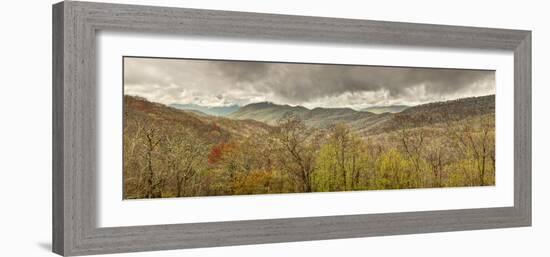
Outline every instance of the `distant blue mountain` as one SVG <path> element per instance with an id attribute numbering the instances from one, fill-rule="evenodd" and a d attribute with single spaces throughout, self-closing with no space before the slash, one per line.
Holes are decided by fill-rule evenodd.
<path id="1" fill-rule="evenodd" d="M 195 104 L 171 104 L 170 107 L 171 107 L 182 110 L 198 111 L 208 115 L 217 116 L 226 116 L 235 112 L 239 110 L 240 108 L 239 106 L 235 105 L 228 106 L 216 107 L 203 106 Z"/>

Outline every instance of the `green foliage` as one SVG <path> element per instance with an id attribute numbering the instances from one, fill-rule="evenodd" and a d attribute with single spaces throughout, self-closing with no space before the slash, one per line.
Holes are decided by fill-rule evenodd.
<path id="1" fill-rule="evenodd" d="M 331 128 L 328 139 L 321 147 L 316 162 L 317 168 L 313 176 L 315 184 L 315 191 L 335 191 L 356 190 L 365 188 L 365 181 L 361 178 L 364 178 L 368 169 L 368 156 L 365 142 L 359 138 L 357 134 L 351 131 L 350 127 L 344 124 L 338 124 Z"/>
<path id="2" fill-rule="evenodd" d="M 400 152 L 393 148 L 382 154 L 376 163 L 376 170 L 374 182 L 374 189 L 392 189 L 407 188 L 411 181 L 412 165 L 410 161 L 406 160 L 404 156 Z"/>

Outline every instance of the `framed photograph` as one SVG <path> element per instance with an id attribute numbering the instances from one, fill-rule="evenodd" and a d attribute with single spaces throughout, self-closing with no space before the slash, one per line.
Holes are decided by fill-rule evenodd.
<path id="1" fill-rule="evenodd" d="M 53 5 L 53 252 L 66 256 L 344 238 L 531 226 L 531 31 L 219 11 L 67 1 Z"/>

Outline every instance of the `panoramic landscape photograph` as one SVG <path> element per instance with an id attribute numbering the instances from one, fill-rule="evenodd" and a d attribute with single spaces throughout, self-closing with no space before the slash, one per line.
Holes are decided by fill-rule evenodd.
<path id="1" fill-rule="evenodd" d="M 123 57 L 123 199 L 135 199 L 350 191 L 495 186 L 495 71 L 481 70 L 272 62 L 136 57 Z"/>

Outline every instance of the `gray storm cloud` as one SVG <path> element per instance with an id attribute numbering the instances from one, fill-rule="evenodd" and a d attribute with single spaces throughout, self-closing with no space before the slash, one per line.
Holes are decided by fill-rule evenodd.
<path id="1" fill-rule="evenodd" d="M 150 100 L 167 104 L 176 103 L 192 103 L 210 106 L 220 106 L 236 104 L 241 105 L 263 101 L 269 101 L 281 104 L 302 105 L 309 107 L 344 107 L 361 108 L 376 105 L 403 104 L 412 105 L 428 102 L 491 94 L 495 94 L 495 71 L 477 70 L 422 68 L 309 64 L 202 60 L 143 58 L 125 57 L 124 62 L 124 94 L 144 96 Z"/>

